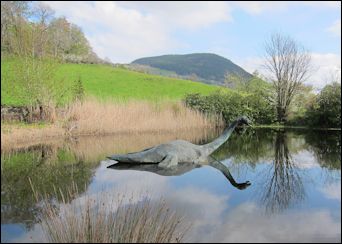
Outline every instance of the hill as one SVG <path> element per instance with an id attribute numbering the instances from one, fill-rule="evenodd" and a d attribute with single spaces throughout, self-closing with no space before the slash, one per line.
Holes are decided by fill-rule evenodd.
<path id="1" fill-rule="evenodd" d="M 107 65 L 83 64 L 76 64 L 64 63 L 58 70 L 56 75 L 58 79 L 63 79 L 70 83 L 80 78 L 82 81 L 86 95 L 96 97 L 102 99 L 125 100 L 145 100 L 149 101 L 170 100 L 179 100 L 189 93 L 193 93 L 208 94 L 218 89 L 220 87 L 213 86 L 191 81 L 140 73 L 118 67 L 114 67 Z M 12 105 L 23 105 L 21 99 L 15 95 L 17 93 L 13 89 L 13 85 L 6 79 L 4 74 L 8 71 L 12 61 L 1 61 L 1 104 Z"/>
<path id="2" fill-rule="evenodd" d="M 216 84 L 220 85 L 224 84 L 225 76 L 227 74 L 233 74 L 249 80 L 253 76 L 231 61 L 218 55 L 209 53 L 194 53 L 196 54 L 176 55 L 167 55 L 152 57 L 141 58 L 134 61 L 130 64 L 132 68 L 141 69 L 144 65 L 147 72 L 149 72 L 148 67 L 151 67 L 155 69 L 164 70 L 175 73 L 183 78 L 202 81 L 206 83 Z M 151 74 L 155 72 L 155 70 L 151 70 Z"/>

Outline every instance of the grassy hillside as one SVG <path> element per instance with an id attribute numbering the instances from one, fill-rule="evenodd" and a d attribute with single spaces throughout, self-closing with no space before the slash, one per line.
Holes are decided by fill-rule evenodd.
<path id="1" fill-rule="evenodd" d="M 172 72 L 184 77 L 198 77 L 195 79 L 199 80 L 217 84 L 224 84 L 225 76 L 227 73 L 232 74 L 243 77 L 249 79 L 253 76 L 247 72 L 243 69 L 229 60 L 225 58 L 215 54 L 207 53 L 194 53 L 196 54 L 176 55 L 166 55 L 154 57 L 150 57 L 138 59 L 132 62 L 132 65 L 137 64 L 144 65 Z"/>
<path id="2" fill-rule="evenodd" d="M 208 94 L 220 87 L 212 86 L 196 82 L 140 73 L 120 68 L 115 68 L 110 66 L 86 64 L 63 64 L 57 71 L 57 80 L 63 79 L 69 82 L 72 82 L 80 77 L 84 86 L 86 95 L 94 96 L 101 99 L 128 100 L 146 100 L 150 101 L 169 100 L 179 100 L 183 98 L 186 93 L 195 93 Z M 5 79 L 4 73 L 9 71 L 10 61 L 1 61 L 1 104 L 15 105 L 19 105 L 23 103 L 20 99 L 15 96 L 15 92 L 11 92 L 13 89 L 13 85 Z"/>

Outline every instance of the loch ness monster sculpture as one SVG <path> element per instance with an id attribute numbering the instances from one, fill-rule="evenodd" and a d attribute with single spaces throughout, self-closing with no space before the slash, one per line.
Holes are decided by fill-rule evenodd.
<path id="1" fill-rule="evenodd" d="M 184 140 L 177 140 L 165 143 L 137 152 L 125 154 L 118 154 L 107 157 L 109 159 L 117 161 L 121 163 L 144 164 L 158 164 L 158 167 L 167 168 L 175 166 L 179 163 L 186 163 L 201 164 L 208 161 L 208 157 L 215 151 L 223 144 L 227 141 L 237 126 L 242 125 L 251 125 L 250 120 L 246 116 L 242 116 L 237 119 L 230 124 L 223 132 L 220 136 L 213 141 L 209 143 L 202 145 L 196 145 Z"/>

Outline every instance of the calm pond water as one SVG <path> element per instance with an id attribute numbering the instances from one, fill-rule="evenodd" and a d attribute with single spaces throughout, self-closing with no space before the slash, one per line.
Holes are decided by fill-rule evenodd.
<path id="1" fill-rule="evenodd" d="M 125 153 L 139 150 L 177 138 L 171 134 L 162 135 L 158 134 L 130 135 L 99 137 L 87 137 L 69 141 L 54 141 L 21 149 L 1 151 L 1 242 L 26 242 L 43 241 L 42 233 L 38 221 L 40 206 L 34 202 L 28 176 L 38 192 L 52 193 L 54 185 L 64 191 L 74 182 L 79 186 L 80 194 L 96 194 L 119 193 L 128 195 L 146 193 L 152 199 L 158 200 L 162 197 L 169 206 L 184 214 L 185 220 L 191 222 L 192 228 L 187 234 L 184 241 L 199 242 L 341 242 L 341 131 L 278 130 L 250 128 L 242 134 L 234 133 L 227 143 L 214 153 L 214 157 L 225 165 L 236 182 L 241 183 L 250 181 L 251 185 L 241 190 L 233 186 L 223 172 L 210 166 L 179 168 L 177 175 L 160 175 L 154 170 L 146 171 L 142 168 L 120 169 L 106 167 L 115 162 L 106 160 L 106 156 L 116 153 Z M 217 133 L 190 132 L 176 137 L 189 140 L 195 143 L 202 144 L 216 137 Z"/>

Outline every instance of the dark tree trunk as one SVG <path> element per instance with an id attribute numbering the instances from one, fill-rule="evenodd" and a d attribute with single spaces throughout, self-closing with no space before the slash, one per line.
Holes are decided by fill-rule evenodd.
<path id="1" fill-rule="evenodd" d="M 42 105 L 40 105 L 39 108 L 39 120 L 43 121 L 45 116 L 44 115 L 44 110 Z"/>
<path id="2" fill-rule="evenodd" d="M 278 122 L 283 123 L 287 121 L 287 114 L 286 109 L 280 106 L 277 106 L 277 116 Z"/>

